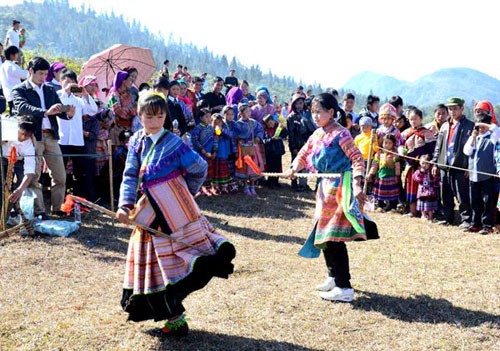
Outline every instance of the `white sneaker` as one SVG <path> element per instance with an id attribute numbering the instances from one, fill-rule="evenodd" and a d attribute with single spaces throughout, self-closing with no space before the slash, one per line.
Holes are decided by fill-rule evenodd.
<path id="1" fill-rule="evenodd" d="M 354 294 L 354 290 L 351 288 L 345 288 L 335 287 L 331 290 L 326 292 L 320 292 L 319 295 L 322 298 L 326 300 L 334 301 L 351 302 L 353 298 Z"/>
<path id="2" fill-rule="evenodd" d="M 328 277 L 324 282 L 316 286 L 316 290 L 326 292 L 332 290 L 335 286 L 335 278 L 331 277 Z"/>

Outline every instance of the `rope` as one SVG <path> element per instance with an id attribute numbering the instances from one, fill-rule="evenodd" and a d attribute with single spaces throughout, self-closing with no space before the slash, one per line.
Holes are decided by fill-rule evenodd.
<path id="1" fill-rule="evenodd" d="M 485 172 L 477 171 L 473 171 L 469 169 L 466 169 L 459 167 L 444 164 L 440 164 L 436 162 L 430 161 L 425 161 L 428 162 L 428 163 L 439 167 L 452 169 L 469 172 L 470 173 L 475 173 L 497 178 L 500 178 L 500 175 L 487 173 Z M 378 149 L 395 155 L 401 156 L 400 157 L 420 162 L 420 159 L 415 157 L 401 155 L 398 153 L 381 147 Z"/>
<path id="2" fill-rule="evenodd" d="M 296 173 L 295 172 L 294 177 L 305 178 L 310 178 L 314 177 L 323 178 L 337 178 L 341 177 L 341 173 Z M 262 172 L 259 174 L 263 176 L 276 177 L 289 178 L 289 175 L 286 173 L 276 173 L 266 172 Z"/>

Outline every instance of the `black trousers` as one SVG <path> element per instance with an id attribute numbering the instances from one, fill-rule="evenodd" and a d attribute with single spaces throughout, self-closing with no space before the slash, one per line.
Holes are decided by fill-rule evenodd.
<path id="1" fill-rule="evenodd" d="M 478 182 L 470 182 L 470 195 L 472 207 L 472 224 L 477 228 L 486 227 L 492 228 L 494 224 L 494 217 L 495 215 L 497 198 L 495 190 L 495 182 L 493 178 Z"/>
<path id="2" fill-rule="evenodd" d="M 454 221 L 454 206 L 455 208 L 454 198 L 457 198 L 459 205 L 459 211 L 461 222 L 472 223 L 472 212 L 470 198 L 470 190 L 469 179 L 465 177 L 465 172 L 458 170 L 441 170 L 441 191 L 442 211 L 445 218 L 448 222 L 453 223 Z"/>
<path id="3" fill-rule="evenodd" d="M 271 173 L 280 173 L 282 170 L 282 156 L 280 155 L 273 155 L 266 153 L 266 157 L 267 171 Z M 269 186 L 270 185 L 275 185 L 279 184 L 279 178 L 277 177 L 268 177 L 267 181 Z"/>
<path id="4" fill-rule="evenodd" d="M 349 259 L 346 244 L 343 242 L 328 242 L 326 247 L 323 251 L 323 253 L 328 271 L 329 276 L 335 278 L 335 283 L 337 287 L 344 288 L 352 288 L 350 281 Z"/>

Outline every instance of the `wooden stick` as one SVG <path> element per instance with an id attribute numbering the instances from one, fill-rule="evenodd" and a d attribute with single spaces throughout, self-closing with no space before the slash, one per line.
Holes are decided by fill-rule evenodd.
<path id="1" fill-rule="evenodd" d="M 113 178 L 113 174 L 112 161 L 113 157 L 112 150 L 112 141 L 108 139 L 107 144 L 108 154 L 109 160 L 108 158 L 109 166 L 109 175 L 110 195 L 110 201 L 111 205 L 110 206 L 112 211 L 114 212 L 115 208 L 114 207 L 114 197 Z"/>
<path id="2" fill-rule="evenodd" d="M 209 252 L 176 238 L 140 223 L 130 219 L 130 224 L 140 227 L 145 230 L 152 233 L 164 238 L 168 238 L 173 241 L 184 245 L 188 247 L 196 250 L 206 255 L 213 255 Z M 83 204 L 98 211 L 103 213 L 115 219 L 116 213 L 112 211 L 100 206 L 93 203 L 83 198 L 74 195 L 70 195 L 75 201 Z"/>
<path id="3" fill-rule="evenodd" d="M 33 230 L 32 227 L 32 223 L 36 221 L 36 218 L 32 218 L 34 219 L 29 220 L 26 222 L 21 223 L 15 226 L 4 231 L 0 232 L 0 239 L 2 239 L 6 238 L 15 233 L 18 233 L 23 227 L 29 232 Z"/>
<path id="4" fill-rule="evenodd" d="M 365 172 L 365 180 L 363 188 L 363 193 L 366 195 L 368 184 L 367 180 L 366 180 L 370 170 L 371 166 L 372 155 L 373 147 L 373 142 L 374 144 L 376 130 L 372 128 L 370 140 L 369 153 L 367 162 L 367 166 Z"/>

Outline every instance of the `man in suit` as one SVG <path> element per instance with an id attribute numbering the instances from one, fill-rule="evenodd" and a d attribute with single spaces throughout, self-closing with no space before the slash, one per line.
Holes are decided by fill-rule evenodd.
<path id="1" fill-rule="evenodd" d="M 44 83 L 50 66 L 49 62 L 40 57 L 35 57 L 28 63 L 29 79 L 13 88 L 12 92 L 14 108 L 18 115 L 32 115 L 35 121 L 36 155 L 44 155 L 44 159 L 49 169 L 51 178 L 51 202 L 53 215 L 62 215 L 60 208 L 64 201 L 65 193 L 66 174 L 62 156 L 51 156 L 55 155 L 61 155 L 61 150 L 58 143 L 59 137 L 57 118 L 68 119 L 72 118 L 75 110 L 72 105 L 66 114 L 67 106 L 63 106 L 55 90 Z M 35 201 L 34 210 L 35 215 L 46 217 L 46 213 L 43 198 L 42 187 L 39 181 L 41 173 L 41 159 L 36 157 L 36 173 L 30 185 L 37 197 Z"/>
<path id="2" fill-rule="evenodd" d="M 461 224 L 459 228 L 466 230 L 470 228 L 472 221 L 472 212 L 470 202 L 468 171 L 468 157 L 464 153 L 464 146 L 471 135 L 475 124 L 463 115 L 464 107 L 464 100 L 460 98 L 454 97 L 449 99 L 446 104 L 450 116 L 447 122 L 443 124 L 439 132 L 433 158 L 433 162 L 440 163 L 439 167 L 434 166 L 432 170 L 433 175 L 437 175 L 440 169 L 441 175 L 441 192 L 442 210 L 445 220 L 440 224 L 453 224 L 454 220 L 454 197 L 458 199 Z M 460 170 L 447 167 L 447 165 L 461 168 Z"/>

